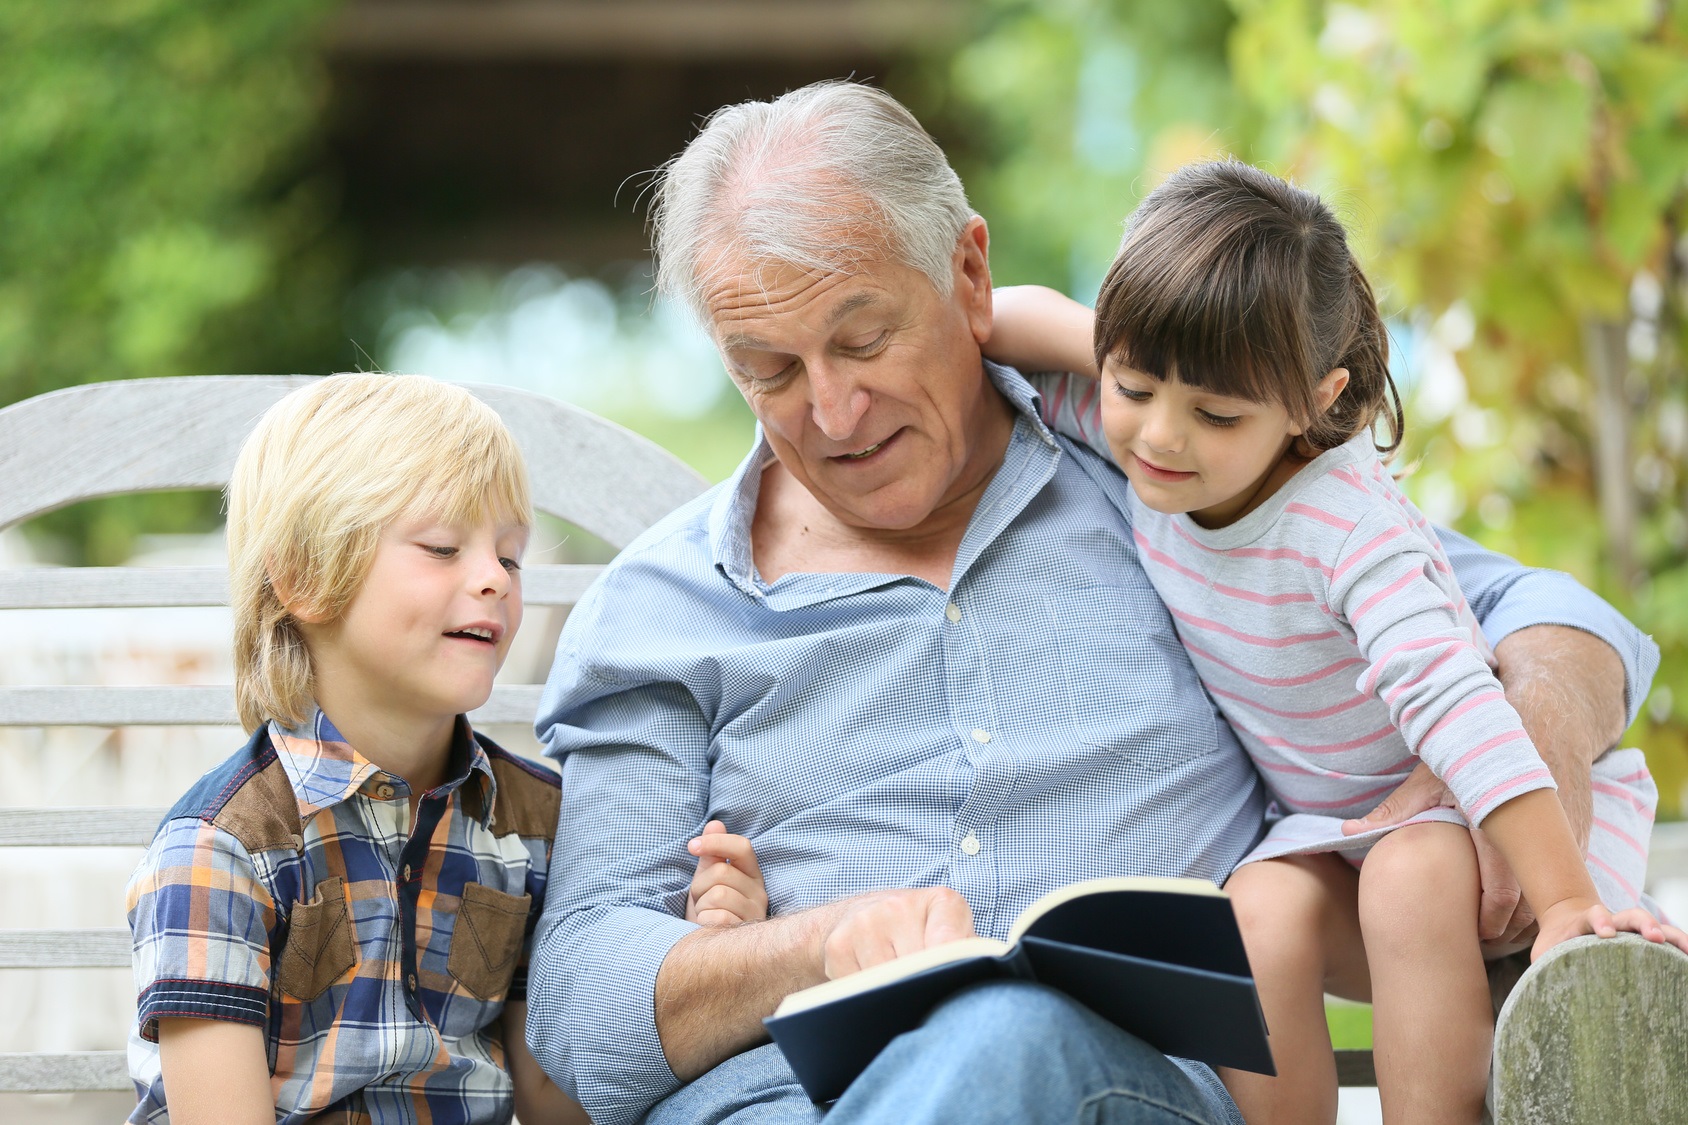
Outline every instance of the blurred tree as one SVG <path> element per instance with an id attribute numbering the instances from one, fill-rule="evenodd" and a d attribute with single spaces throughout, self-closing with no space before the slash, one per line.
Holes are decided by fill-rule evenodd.
<path id="1" fill-rule="evenodd" d="M 118 0 L 94 4 L 0 0 L 0 314 L 0 405 L 60 387 L 99 380 L 251 370 L 318 370 L 332 361 L 343 294 L 342 271 L 327 234 L 334 204 L 331 188 L 308 159 L 326 88 L 315 37 L 332 0 Z M 77 506 L 33 525 L 84 561 L 115 562 L 127 555 L 135 529 L 215 526 L 215 498 L 181 495 Z"/>
<path id="2" fill-rule="evenodd" d="M 1354 5 L 1303 0 L 1188 0 L 1177 7 L 1112 0 L 993 0 L 994 28 L 949 63 L 956 96 L 1004 139 L 1000 158 L 968 179 L 995 232 L 1001 281 L 1044 280 L 1088 299 L 1117 239 L 1117 221 L 1161 176 L 1186 160 L 1228 151 L 1307 185 L 1338 205 L 1412 355 L 1401 381 L 1419 387 L 1408 410 L 1409 488 L 1432 513 L 1531 563 L 1568 568 L 1632 613 L 1664 649 L 1665 663 L 1635 738 L 1649 749 L 1667 810 L 1680 815 L 1688 764 L 1688 329 L 1683 223 L 1688 202 L 1688 5 L 1663 0 L 1485 0 L 1455 5 L 1393 0 Z"/>

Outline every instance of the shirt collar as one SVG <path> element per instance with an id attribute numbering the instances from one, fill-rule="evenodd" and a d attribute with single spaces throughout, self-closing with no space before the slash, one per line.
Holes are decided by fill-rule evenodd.
<path id="1" fill-rule="evenodd" d="M 758 422 L 752 450 L 718 492 L 709 512 L 708 535 L 711 558 L 717 570 L 736 587 L 753 598 L 765 598 L 769 588 L 758 579 L 754 563 L 751 534 L 763 472 L 776 457 L 761 426 Z M 1040 417 L 1041 396 L 1035 388 L 1013 368 L 984 359 L 984 372 L 1021 418 L 1016 425 L 1016 436 L 1025 429 L 1051 451 L 1059 450 L 1053 434 Z"/>
<path id="2" fill-rule="evenodd" d="M 289 729 L 273 719 L 269 725 L 270 741 L 295 792 L 301 822 L 361 792 L 374 799 L 386 801 L 409 791 L 406 781 L 381 769 L 357 752 L 314 703 L 301 723 Z M 456 718 L 446 779 L 434 792 L 445 795 L 461 787 L 463 810 L 488 827 L 496 797 L 496 784 L 489 758 L 463 715 Z"/>

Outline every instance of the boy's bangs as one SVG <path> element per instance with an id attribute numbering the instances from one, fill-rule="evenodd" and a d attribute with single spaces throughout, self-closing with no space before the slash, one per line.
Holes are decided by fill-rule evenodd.
<path id="1" fill-rule="evenodd" d="M 441 436 L 446 447 L 424 457 L 403 508 L 406 512 L 455 524 L 471 524 L 486 518 L 527 527 L 532 523 L 531 497 L 525 467 L 515 443 L 502 426 L 470 428 L 472 432 Z"/>

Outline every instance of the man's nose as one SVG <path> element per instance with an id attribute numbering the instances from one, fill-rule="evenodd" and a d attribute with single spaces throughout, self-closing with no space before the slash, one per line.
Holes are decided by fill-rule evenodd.
<path id="1" fill-rule="evenodd" d="M 809 368 L 809 386 L 814 424 L 829 440 L 842 441 L 852 436 L 870 404 L 871 396 L 847 371 L 831 364 L 817 364 Z"/>

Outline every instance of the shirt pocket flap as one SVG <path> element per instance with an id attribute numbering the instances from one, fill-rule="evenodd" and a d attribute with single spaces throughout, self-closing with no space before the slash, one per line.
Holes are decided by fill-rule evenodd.
<path id="1" fill-rule="evenodd" d="M 315 895 L 309 902 L 295 905 L 290 912 L 288 937 L 276 968 L 276 982 L 281 991 L 302 1001 L 313 1001 L 357 964 L 357 945 L 342 877 L 331 877 L 318 883 Z"/>
<path id="2" fill-rule="evenodd" d="M 531 894 L 511 895 L 475 881 L 463 886 L 447 964 L 451 976 L 471 994 L 484 1001 L 498 1000 L 508 991 L 521 952 L 532 898 Z"/>

